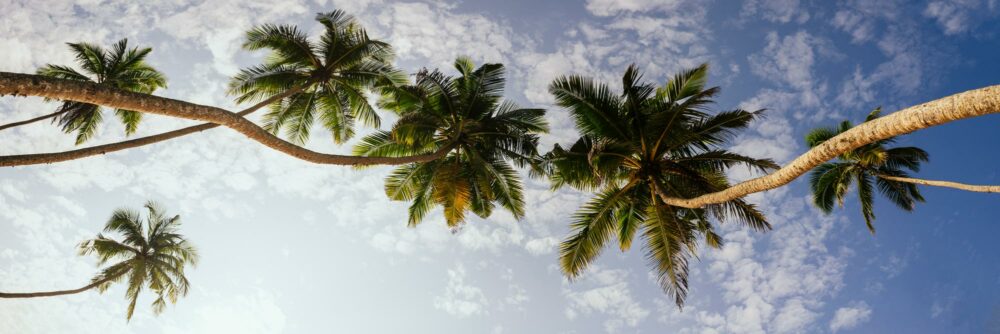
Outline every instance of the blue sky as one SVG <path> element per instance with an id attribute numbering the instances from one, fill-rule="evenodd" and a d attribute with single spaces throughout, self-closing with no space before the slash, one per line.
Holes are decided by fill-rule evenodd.
<path id="1" fill-rule="evenodd" d="M 306 333 L 329 332 L 392 333 L 663 333 L 1000 333 L 1000 276 L 996 195 L 924 187 L 926 202 L 909 214 L 877 200 L 877 236 L 869 235 L 854 199 L 829 216 L 812 208 L 804 178 L 780 189 L 749 196 L 766 211 L 775 230 L 759 234 L 736 226 L 720 226 L 727 245 L 723 250 L 702 250 L 691 274 L 692 290 L 683 313 L 676 309 L 649 275 L 639 248 L 624 254 L 612 248 L 579 281 L 567 282 L 557 270 L 555 245 L 566 235 L 570 216 L 589 195 L 567 188 L 553 193 L 544 180 L 527 180 L 528 215 L 518 223 L 505 213 L 473 220 L 458 234 L 449 233 L 438 212 L 417 228 L 405 228 L 405 204 L 387 201 L 381 189 L 387 167 L 362 170 L 309 164 L 268 150 L 227 129 L 218 129 L 154 146 L 52 165 L 0 169 L 0 289 L 7 291 L 62 289 L 83 285 L 95 271 L 93 259 L 75 256 L 73 244 L 95 234 L 114 208 L 156 200 L 184 218 L 184 232 L 200 247 L 204 261 L 190 274 L 194 291 L 156 318 L 143 299 L 131 324 L 124 321 L 124 290 L 57 298 L 0 302 L 0 333 Z M 558 74 L 585 74 L 616 85 L 627 64 L 637 63 L 650 80 L 662 83 L 673 72 L 705 62 L 711 63 L 711 84 L 723 87 L 718 108 L 768 108 L 768 117 L 739 137 L 732 150 L 785 163 L 806 150 L 800 138 L 811 128 L 850 119 L 858 121 L 877 105 L 890 111 L 962 91 L 999 83 L 1000 2 L 993 0 L 870 1 L 714 0 L 463 1 L 293 0 L 270 4 L 223 0 L 206 2 L 0 1 L 0 71 L 31 72 L 45 63 L 72 64 L 65 42 L 89 41 L 107 45 L 123 37 L 154 49 L 149 60 L 169 77 L 169 88 L 160 95 L 229 108 L 235 107 L 225 92 L 226 79 L 263 55 L 239 50 L 243 31 L 260 23 L 288 23 L 316 33 L 313 13 L 341 8 L 359 17 L 372 35 L 395 45 L 403 69 L 448 68 L 457 55 L 468 55 L 478 62 L 503 62 L 508 68 L 507 96 L 523 104 L 547 108 L 553 132 L 542 139 L 544 150 L 576 136 L 566 112 L 552 106 L 545 87 Z M 989 116 L 940 126 L 903 137 L 898 143 L 923 147 L 932 155 L 918 177 L 984 184 L 1000 184 L 993 152 L 1000 118 Z M 48 123 L 0 132 L 0 155 L 71 149 L 74 139 Z M 0 124 L 47 113 L 55 105 L 31 98 L 0 98 Z M 150 116 L 138 132 L 150 134 L 182 126 L 190 122 Z M 315 131 L 309 148 L 345 153 L 349 146 L 333 146 L 322 131 Z M 121 140 L 121 125 L 107 122 L 92 143 Z"/>

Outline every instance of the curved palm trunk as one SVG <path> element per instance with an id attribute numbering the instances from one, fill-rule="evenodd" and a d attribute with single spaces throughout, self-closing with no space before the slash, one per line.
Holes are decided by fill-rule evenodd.
<path id="1" fill-rule="evenodd" d="M 1000 193 L 1000 186 L 994 185 L 972 185 L 948 181 L 930 180 L 902 177 L 883 175 L 878 175 L 878 177 L 888 180 L 923 185 L 943 187 L 956 189 L 975 192 L 990 193 Z"/>
<path id="2" fill-rule="evenodd" d="M 0 298 L 25 298 L 46 297 L 64 295 L 74 294 L 89 290 L 115 279 L 129 272 L 126 270 L 116 275 L 110 276 L 100 280 L 93 282 L 90 284 L 80 288 L 71 290 L 63 290 L 43 292 L 13 293 L 0 292 Z"/>
<path id="3" fill-rule="evenodd" d="M 667 204 L 688 208 L 696 208 L 712 204 L 716 204 L 739 198 L 754 193 L 773 189 L 789 183 L 813 168 L 846 152 L 875 141 L 908 133 L 957 120 L 997 113 L 1000 113 L 1000 84 L 959 93 L 923 104 L 909 107 L 886 116 L 861 124 L 830 139 L 804 153 L 785 166 L 767 175 L 742 182 L 724 190 L 688 199 L 672 197 L 664 199 Z"/>
<path id="4" fill-rule="evenodd" d="M 0 125 L 0 131 L 10 128 L 19 126 L 33 123 L 39 121 L 55 117 L 66 112 L 66 110 L 61 110 L 49 114 L 30 119 L 23 121 L 14 122 L 6 124 Z"/>
<path id="5" fill-rule="evenodd" d="M 0 95 L 9 95 L 35 96 L 89 103 L 117 108 L 214 123 L 228 127 L 245 135 L 249 138 L 273 149 L 299 159 L 320 164 L 347 165 L 357 166 L 364 165 L 394 165 L 430 161 L 445 156 L 455 145 L 449 145 L 433 153 L 402 157 L 368 157 L 328 154 L 312 151 L 281 139 L 241 116 L 220 108 L 195 104 L 188 102 L 145 94 L 125 91 L 111 87 L 90 83 L 44 77 L 37 75 L 0 72 Z M 29 155 L 10 159 L 1 166 L 15 166 L 21 164 L 31 164 L 17 159 L 40 159 Z"/>
<path id="6" fill-rule="evenodd" d="M 252 122 L 223 109 L 149 95 L 124 91 L 89 83 L 55 79 L 35 75 L 0 72 L 0 94 L 27 95 L 84 102 L 137 111 L 215 123 L 231 128 L 268 147 L 300 159 L 321 164 L 353 165 L 401 164 L 434 160 L 447 154 L 447 149 L 425 155 L 393 158 L 389 157 L 362 157 L 327 154 L 311 151 L 278 138 Z M 720 203 L 787 184 L 816 166 L 841 154 L 871 142 L 962 119 L 1000 112 L 1000 84 L 965 92 L 908 108 L 855 127 L 817 146 L 795 159 L 788 165 L 768 175 L 743 182 L 721 191 L 689 199 L 677 198 L 666 198 L 668 204 L 689 208 L 695 208 Z"/>
<path id="7" fill-rule="evenodd" d="M 134 148 L 152 144 L 214 128 L 221 125 L 213 123 L 205 123 L 197 125 L 158 134 L 119 142 L 61 152 L 18 155 L 0 156 L 0 167 L 16 166 L 53 163 L 72 160 Z M 272 103 L 292 95 L 303 90 L 305 86 L 297 86 L 236 113 L 240 116 L 246 116 Z"/>

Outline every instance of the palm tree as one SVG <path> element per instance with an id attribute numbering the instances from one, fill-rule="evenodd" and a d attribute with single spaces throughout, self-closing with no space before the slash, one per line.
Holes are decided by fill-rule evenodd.
<path id="1" fill-rule="evenodd" d="M 398 114 L 399 120 L 390 131 L 379 131 L 364 138 L 355 148 L 355 154 L 363 156 L 401 156 L 429 153 L 448 147 L 450 152 L 445 158 L 399 166 L 386 178 L 385 191 L 391 200 L 410 201 L 408 226 L 416 226 L 434 205 L 442 205 L 447 225 L 456 230 L 465 220 L 466 211 L 470 211 L 483 218 L 488 217 L 498 204 L 519 219 L 525 214 L 521 178 L 511 164 L 522 167 L 538 159 L 538 134 L 548 131 L 543 109 L 521 108 L 514 103 L 502 99 L 505 83 L 503 64 L 485 64 L 476 68 L 469 58 L 459 58 L 454 62 L 460 76 L 451 78 L 438 71 L 423 70 L 415 75 L 415 83 L 385 90 L 381 106 Z"/>
<path id="2" fill-rule="evenodd" d="M 539 166 L 538 172 L 548 175 L 555 188 L 567 185 L 586 191 L 596 190 L 598 194 L 572 216 L 571 234 L 560 246 L 560 264 L 565 275 L 572 279 L 578 277 L 599 254 L 612 237 L 617 237 L 619 249 L 628 250 L 636 233 L 642 231 L 648 262 L 658 275 L 660 285 L 681 308 L 687 293 L 689 259 L 695 252 L 700 236 L 709 247 L 720 248 L 722 239 L 714 232 L 710 217 L 722 222 L 734 220 L 757 231 L 769 230 L 770 226 L 765 217 L 754 205 L 738 199 L 692 209 L 665 204 L 664 197 L 689 198 L 729 188 L 726 171 L 740 165 L 760 171 L 778 168 L 772 160 L 752 158 L 724 150 L 726 143 L 761 113 L 739 110 L 709 113 L 708 108 L 720 88 L 704 88 L 708 67 L 704 65 L 678 74 L 661 87 L 642 82 L 639 70 L 632 64 L 623 75 L 623 92 L 615 95 L 608 86 L 580 76 L 560 77 L 548 86 L 558 105 L 568 110 L 582 136 L 568 150 L 556 145 Z"/>
<path id="3" fill-rule="evenodd" d="M 896 136 L 869 143 L 840 155 L 836 161 L 822 164 L 813 169 L 810 176 L 810 184 L 815 205 L 825 212 L 830 213 L 838 202 L 842 207 L 845 197 L 852 184 L 856 187 L 863 217 L 870 232 L 875 233 L 873 222 L 875 218 L 873 207 L 875 186 L 879 192 L 897 206 L 907 211 L 912 211 L 916 203 L 925 201 L 915 184 L 888 179 L 890 177 L 908 178 L 904 168 L 917 173 L 922 162 L 928 161 L 929 155 L 923 150 L 916 147 L 885 147 L 895 142 Z M 805 140 L 810 147 L 815 147 L 835 136 L 854 127 L 850 122 L 845 120 L 837 128 L 817 128 L 807 134 Z M 865 119 L 866 123 L 879 118 L 881 114 L 881 108 L 876 108 Z"/>
<path id="4" fill-rule="evenodd" d="M 21 298 L 44 297 L 73 294 L 96 288 L 100 292 L 106 291 L 112 283 L 127 281 L 126 297 L 129 301 L 126 318 L 131 319 L 140 292 L 145 288 L 152 290 L 158 297 L 152 304 L 154 313 L 159 314 L 165 309 L 167 299 L 174 304 L 179 296 L 185 296 L 189 289 L 189 282 L 185 276 L 185 266 L 196 265 L 198 258 L 197 250 L 177 231 L 180 224 L 180 216 L 167 217 L 159 206 L 150 201 L 145 206 L 149 213 L 144 221 L 139 212 L 122 208 L 115 210 L 104 228 L 104 232 L 121 234 L 120 241 L 98 233 L 96 238 L 84 241 L 78 245 L 79 255 L 97 255 L 98 265 L 103 266 L 110 262 L 116 262 L 106 267 L 93 277 L 90 284 L 78 289 L 46 292 L 20 293 L 0 293 L 0 298 Z"/>
<path id="5" fill-rule="evenodd" d="M 128 91 L 149 94 L 160 88 L 166 88 L 166 78 L 145 61 L 152 48 L 127 48 L 127 39 L 122 39 L 106 50 L 99 46 L 87 43 L 67 43 L 74 53 L 78 63 L 84 74 L 68 66 L 48 64 L 36 71 L 39 75 L 61 79 L 97 83 Z M 98 126 L 103 120 L 102 108 L 98 105 L 67 100 L 53 113 L 26 121 L 7 124 L 3 128 L 25 124 L 58 116 L 58 122 L 66 133 L 77 132 L 76 145 L 81 144 L 93 136 Z M 142 118 L 142 113 L 124 109 L 116 109 L 115 114 L 125 126 L 126 136 L 135 132 Z"/>
<path id="6" fill-rule="evenodd" d="M 265 49 L 270 51 L 263 64 L 243 69 L 231 81 L 229 91 L 239 103 L 264 99 L 292 90 L 298 92 L 271 104 L 271 110 L 263 116 L 264 128 L 277 135 L 283 129 L 289 140 L 301 144 L 306 141 L 317 117 L 325 128 L 331 131 L 335 142 L 341 143 L 353 137 L 355 119 L 359 119 L 368 126 L 379 127 L 380 118 L 366 98 L 366 90 L 380 84 L 405 83 L 405 75 L 390 66 L 393 56 L 390 44 L 370 38 L 352 16 L 338 10 L 331 12 L 318 14 L 315 19 L 326 28 L 318 42 L 313 42 L 295 26 L 264 24 L 247 32 L 244 48 L 251 51 Z"/>

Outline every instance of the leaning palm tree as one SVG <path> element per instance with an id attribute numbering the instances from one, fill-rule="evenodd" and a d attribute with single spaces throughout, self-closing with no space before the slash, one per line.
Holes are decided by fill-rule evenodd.
<path id="1" fill-rule="evenodd" d="M 856 187 L 862 214 L 871 233 L 875 234 L 874 219 L 874 190 L 876 186 L 879 192 L 897 206 L 907 211 L 912 211 L 916 203 L 925 201 L 915 184 L 897 181 L 889 178 L 908 178 L 904 168 L 917 173 L 922 162 L 928 161 L 929 155 L 923 150 L 916 147 L 886 147 L 896 141 L 896 136 L 869 143 L 840 155 L 836 161 L 822 164 L 813 169 L 810 176 L 810 184 L 815 205 L 825 212 L 830 213 L 837 202 L 843 207 L 845 197 L 852 184 Z M 855 126 L 848 121 L 843 121 L 837 128 L 817 128 L 807 134 L 805 140 L 810 147 L 814 147 Z M 876 119 L 881 116 L 881 108 L 876 108 L 866 117 L 865 123 Z"/>
<path id="2" fill-rule="evenodd" d="M 174 304 L 179 296 L 185 296 L 189 289 L 189 282 L 185 276 L 185 266 L 196 265 L 198 258 L 197 250 L 177 231 L 180 224 L 179 216 L 167 217 L 159 206 L 151 201 L 144 206 L 149 212 L 144 221 L 139 212 L 122 208 L 115 210 L 104 228 L 104 232 L 121 234 L 120 240 L 100 234 L 95 238 L 80 243 L 78 247 L 80 255 L 97 255 L 99 266 L 105 266 L 86 286 L 77 289 L 45 292 L 21 293 L 0 293 L 0 298 L 21 298 L 44 297 L 73 294 L 96 288 L 100 292 L 106 291 L 112 283 L 127 281 L 126 297 L 129 301 L 126 318 L 131 319 L 140 292 L 145 288 L 152 290 L 158 297 L 152 304 L 154 313 L 159 314 L 165 309 L 167 299 Z M 108 262 L 116 262 L 107 266 Z"/>
<path id="3" fill-rule="evenodd" d="M 166 78 L 158 71 L 149 65 L 145 60 L 152 48 L 128 48 L 126 39 L 121 39 L 109 49 L 87 43 L 68 43 L 83 73 L 69 66 L 48 64 L 38 70 L 39 75 L 62 79 L 89 82 L 112 86 L 123 90 L 148 94 L 154 92 L 157 88 L 166 88 Z M 98 105 L 65 100 L 55 112 L 26 121 L 6 125 L 2 128 L 32 123 L 36 121 L 57 117 L 58 123 L 66 133 L 77 132 L 76 145 L 81 144 L 92 137 L 103 118 L 102 108 Z M 130 110 L 116 109 L 115 114 L 125 126 L 126 136 L 135 132 L 142 118 L 142 113 Z"/>
<path id="4" fill-rule="evenodd" d="M 423 70 L 416 74 L 415 83 L 385 90 L 380 106 L 398 113 L 399 119 L 391 130 L 376 132 L 362 139 L 355 149 L 355 154 L 366 156 L 400 156 L 429 153 L 448 147 L 452 152 L 442 159 L 405 165 L 394 170 L 386 180 L 385 191 L 391 200 L 410 201 L 408 226 L 416 226 L 434 205 L 442 205 L 447 226 L 456 229 L 464 223 L 468 210 L 483 218 L 490 216 L 497 204 L 519 219 L 525 214 L 521 178 L 511 164 L 522 167 L 538 159 L 538 134 L 548 131 L 543 109 L 525 109 L 503 99 L 505 81 L 503 64 L 485 64 L 476 68 L 469 58 L 459 58 L 454 62 L 460 76 L 452 78 L 438 71 Z"/>
<path id="5" fill-rule="evenodd" d="M 621 251 L 629 250 L 637 233 L 642 233 L 647 259 L 658 275 L 660 285 L 682 308 L 688 285 L 688 261 L 695 253 L 700 236 L 709 247 L 720 248 L 723 240 L 714 231 L 710 218 L 722 222 L 734 220 L 757 231 L 769 230 L 770 226 L 765 217 L 755 206 L 741 199 L 690 209 L 664 204 L 665 197 L 690 198 L 728 188 L 726 172 L 734 166 L 744 166 L 759 172 L 777 168 L 772 160 L 752 158 L 725 150 L 726 143 L 761 113 L 739 110 L 710 113 L 708 108 L 720 88 L 705 88 L 707 65 L 681 72 L 660 88 L 641 81 L 641 74 L 633 64 L 624 73 L 622 94 L 614 94 L 608 86 L 580 76 L 559 77 L 548 86 L 558 105 L 569 111 L 582 137 L 566 150 L 557 144 L 535 171 L 548 175 L 555 188 L 567 185 L 586 191 L 596 190 L 598 194 L 572 216 L 571 234 L 560 246 L 560 262 L 563 273 L 572 279 L 578 277 L 599 254 L 612 237 L 616 237 Z"/>
<path id="6" fill-rule="evenodd" d="M 292 90 L 296 93 L 272 103 L 268 113 L 263 116 L 264 128 L 277 135 L 283 130 L 289 139 L 300 144 L 306 141 L 317 117 L 324 128 L 331 131 L 334 142 L 341 143 L 353 137 L 355 120 L 359 119 L 366 125 L 378 127 L 381 120 L 366 98 L 366 91 L 375 85 L 405 83 L 406 76 L 390 66 L 393 56 L 390 45 L 382 41 L 371 39 L 353 17 L 338 10 L 333 12 L 317 14 L 316 19 L 325 29 L 318 41 L 311 41 L 307 35 L 294 26 L 265 24 L 247 32 L 244 48 L 251 51 L 265 49 L 270 51 L 263 64 L 243 69 L 231 81 L 229 91 L 239 103 L 266 99 Z"/>

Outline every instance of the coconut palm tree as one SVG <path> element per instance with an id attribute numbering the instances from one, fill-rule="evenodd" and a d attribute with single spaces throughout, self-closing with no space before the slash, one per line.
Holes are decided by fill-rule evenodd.
<path id="1" fill-rule="evenodd" d="M 391 130 L 376 132 L 362 139 L 354 153 L 363 156 L 400 156 L 429 153 L 450 146 L 451 152 L 442 159 L 405 165 L 394 170 L 386 180 L 385 191 L 391 200 L 410 201 L 408 226 L 416 226 L 434 205 L 442 205 L 447 225 L 457 229 L 465 220 L 467 210 L 481 217 L 488 217 L 497 204 L 519 219 L 525 214 L 521 178 L 513 166 L 522 167 L 538 159 L 538 134 L 547 132 L 548 127 L 544 117 L 544 109 L 521 108 L 514 103 L 503 99 L 505 83 L 504 66 L 500 64 L 485 64 L 476 68 L 469 58 L 458 58 L 454 64 L 460 75 L 452 78 L 438 71 L 423 70 L 415 75 L 415 83 L 385 90 L 381 106 L 398 114 L 399 118 Z"/>
<path id="2" fill-rule="evenodd" d="M 95 255 L 98 259 L 98 265 L 105 267 L 93 277 L 90 284 L 78 289 L 44 292 L 22 293 L 0 293 L 0 298 L 21 298 L 44 297 L 73 294 L 96 288 L 100 293 L 106 291 L 112 283 L 127 282 L 126 297 L 129 301 L 126 318 L 131 319 L 139 295 L 145 287 L 152 291 L 159 297 L 152 303 L 154 313 L 159 314 L 164 310 L 167 300 L 174 304 L 179 296 L 185 296 L 189 289 L 189 282 L 185 276 L 185 267 L 196 265 L 198 258 L 197 250 L 178 231 L 180 224 L 180 216 L 167 217 L 162 208 L 150 201 L 144 207 L 149 211 L 144 221 L 139 212 L 122 208 L 115 210 L 104 228 L 104 233 L 115 233 L 120 235 L 120 239 L 111 238 L 99 233 L 96 238 L 84 241 L 78 245 L 79 255 Z M 107 265 L 110 261 L 115 264 Z"/>
<path id="3" fill-rule="evenodd" d="M 572 279 L 578 277 L 600 253 L 612 237 L 616 237 L 621 251 L 629 250 L 636 234 L 641 233 L 650 266 L 658 275 L 660 285 L 681 308 L 687 293 L 689 258 L 694 255 L 700 236 L 709 247 L 720 248 L 723 241 L 714 231 L 710 218 L 722 222 L 732 220 L 758 231 L 768 230 L 770 226 L 765 217 L 755 206 L 741 199 L 691 209 L 664 204 L 664 197 L 689 198 L 729 188 L 726 172 L 732 167 L 744 166 L 759 172 L 777 168 L 772 160 L 752 158 L 725 150 L 728 141 L 760 115 L 760 111 L 735 110 L 713 113 L 708 108 L 720 88 L 705 88 L 708 66 L 704 65 L 678 74 L 661 87 L 642 82 L 640 71 L 633 64 L 624 72 L 622 93 L 614 95 L 608 85 L 580 76 L 560 77 L 548 86 L 558 105 L 568 110 L 582 136 L 566 150 L 557 144 L 544 158 L 537 171 L 548 176 L 556 188 L 567 185 L 586 191 L 596 190 L 597 194 L 572 216 L 571 234 L 560 246 L 560 264 L 565 275 Z"/>
<path id="4" fill-rule="evenodd" d="M 378 127 L 381 119 L 367 100 L 366 90 L 380 84 L 405 83 L 406 77 L 390 65 L 393 55 L 390 44 L 372 39 L 353 17 L 339 10 L 333 12 L 317 14 L 316 19 L 325 28 L 318 41 L 311 41 L 307 35 L 294 26 L 265 24 L 248 31 L 243 47 L 251 51 L 265 49 L 270 51 L 263 64 L 243 69 L 231 81 L 229 91 L 239 103 L 265 99 L 294 89 L 299 92 L 273 103 L 268 113 L 263 116 L 263 127 L 276 135 L 283 130 L 289 139 L 300 144 L 306 141 L 317 117 L 323 127 L 331 131 L 334 142 L 341 143 L 353 137 L 355 118 L 367 125 Z"/>
<path id="5" fill-rule="evenodd" d="M 68 43 L 83 73 L 71 67 L 67 66 L 48 64 L 37 70 L 38 75 L 62 79 L 89 82 L 112 86 L 123 90 L 148 94 L 154 92 L 157 88 L 166 88 L 166 77 L 145 61 L 152 48 L 128 48 L 126 39 L 121 39 L 108 50 L 90 43 Z M 92 137 L 103 118 L 102 108 L 94 104 L 71 101 L 64 101 L 54 113 L 22 122 L 18 122 L 6 125 L 2 128 L 27 124 L 37 121 L 58 116 L 58 123 L 66 133 L 77 132 L 76 145 L 81 144 Z M 142 118 L 142 113 L 130 110 L 116 109 L 115 114 L 125 126 L 126 136 L 135 132 Z"/>
<path id="6" fill-rule="evenodd" d="M 875 218 L 873 206 L 875 187 L 884 196 L 897 206 L 907 211 L 912 211 L 916 203 L 925 201 L 915 184 L 888 179 L 892 177 L 907 178 L 908 174 L 903 169 L 918 172 L 922 162 L 928 161 L 929 155 L 923 150 L 916 147 L 886 147 L 896 141 L 896 136 L 869 143 L 840 155 L 836 161 L 822 164 L 814 168 L 810 175 L 810 184 L 815 205 L 828 214 L 832 211 L 836 202 L 843 206 L 846 195 L 852 184 L 856 187 L 863 217 L 870 232 L 875 233 L 873 222 Z M 813 130 L 804 137 L 809 147 L 815 147 L 835 136 L 854 127 L 851 122 L 844 120 L 838 127 L 832 128 L 822 127 Z M 876 108 L 866 117 L 865 122 L 870 122 L 880 117 L 882 108 Z"/>

